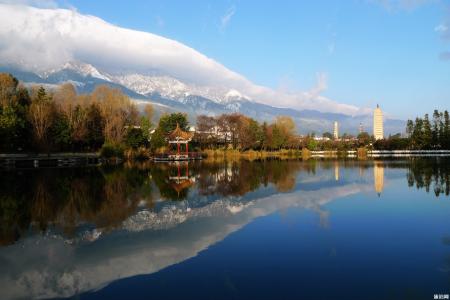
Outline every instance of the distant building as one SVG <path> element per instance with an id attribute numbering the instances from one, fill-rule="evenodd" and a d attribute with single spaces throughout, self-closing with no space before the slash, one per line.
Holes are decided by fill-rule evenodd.
<path id="1" fill-rule="evenodd" d="M 317 141 L 329 141 L 330 139 L 331 138 L 320 136 L 315 136 L 313 139 Z"/>
<path id="2" fill-rule="evenodd" d="M 365 132 L 364 131 L 364 129 L 363 124 L 364 123 L 360 122 L 359 127 L 359 133 Z"/>
<path id="3" fill-rule="evenodd" d="M 336 120 L 334 123 L 334 128 L 333 135 L 334 139 L 338 139 L 339 138 L 338 123 Z"/>
<path id="4" fill-rule="evenodd" d="M 378 103 L 377 105 L 377 107 L 374 111 L 373 120 L 373 134 L 376 140 L 379 140 L 384 138 L 383 119 L 383 113 L 379 107 Z"/>

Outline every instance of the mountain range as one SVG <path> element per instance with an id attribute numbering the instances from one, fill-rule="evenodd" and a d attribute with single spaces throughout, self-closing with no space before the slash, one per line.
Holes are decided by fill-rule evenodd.
<path id="1" fill-rule="evenodd" d="M 139 105 L 150 103 L 154 105 L 156 113 L 156 118 L 163 113 L 179 111 L 187 113 L 191 122 L 195 124 L 195 117 L 201 114 L 212 115 L 238 112 L 261 121 L 271 121 L 280 115 L 290 116 L 296 122 L 299 132 L 303 134 L 314 132 L 318 134 L 328 131 L 332 132 L 333 122 L 338 120 L 341 133 L 347 132 L 353 134 L 358 133 L 360 123 L 366 131 L 371 132 L 372 126 L 372 114 L 362 114 L 353 116 L 340 113 L 321 112 L 316 110 L 307 109 L 301 110 L 289 108 L 282 108 L 256 102 L 236 90 L 223 88 L 201 87 L 186 83 L 168 75 L 158 74 L 147 75 L 135 73 L 127 73 L 111 75 L 98 69 L 90 64 L 78 62 L 68 62 L 59 68 L 43 74 L 22 70 L 16 66 L 0 66 L 0 72 L 7 72 L 12 74 L 27 85 L 43 85 L 48 88 L 54 88 L 63 83 L 72 83 L 79 93 L 91 93 L 97 85 L 104 84 L 120 89 Z M 392 134 L 404 131 L 405 121 L 385 118 L 385 134 Z"/>
<path id="2" fill-rule="evenodd" d="M 165 112 L 181 111 L 187 113 L 191 122 L 195 124 L 195 117 L 200 114 L 214 115 L 237 112 L 247 115 L 261 121 L 272 121 L 276 116 L 287 115 L 294 119 L 301 134 L 313 132 L 319 134 L 326 131 L 332 131 L 334 120 L 339 122 L 340 132 L 356 134 L 361 122 L 366 132 L 372 132 L 372 109 L 337 102 L 321 94 L 326 88 L 325 76 L 319 76 L 317 85 L 306 91 L 289 91 L 274 89 L 256 84 L 201 53 L 179 42 L 150 33 L 119 27 L 94 16 L 82 14 L 75 10 L 55 8 L 38 8 L 21 4 L 0 4 L 0 19 L 4 21 L 0 29 L 0 71 L 11 73 L 27 85 L 38 84 L 51 88 L 66 82 L 72 83 L 80 93 L 91 92 L 98 84 L 107 84 L 120 89 L 139 104 L 150 102 L 154 104 L 157 116 Z M 405 121 L 385 118 L 385 134 L 404 132 Z"/>

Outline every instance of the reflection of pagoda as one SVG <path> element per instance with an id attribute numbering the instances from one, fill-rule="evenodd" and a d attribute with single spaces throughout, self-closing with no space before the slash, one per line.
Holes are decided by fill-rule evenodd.
<path id="1" fill-rule="evenodd" d="M 178 196 L 179 196 L 182 191 L 189 188 L 190 187 L 195 183 L 195 177 L 189 175 L 189 166 L 187 162 L 185 165 L 185 173 L 186 174 L 182 175 L 181 168 L 180 164 L 177 163 L 177 175 L 175 176 L 169 176 L 169 179 L 171 183 L 171 187 L 177 192 Z"/>
<path id="2" fill-rule="evenodd" d="M 375 161 L 374 164 L 374 186 L 376 193 L 380 196 L 384 186 L 384 167 L 382 163 Z"/>
<path id="3" fill-rule="evenodd" d="M 336 160 L 334 164 L 334 166 L 335 180 L 338 181 L 339 181 L 339 164 Z"/>

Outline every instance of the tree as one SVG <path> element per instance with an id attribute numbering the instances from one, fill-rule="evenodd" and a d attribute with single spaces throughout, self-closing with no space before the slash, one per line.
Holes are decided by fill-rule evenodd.
<path id="1" fill-rule="evenodd" d="M 285 147 L 289 145 L 291 141 L 295 134 L 295 123 L 291 117 L 287 116 L 278 116 L 275 121 L 275 123 L 280 132 L 281 136 L 281 143 L 280 147 Z"/>
<path id="2" fill-rule="evenodd" d="M 271 148 L 274 149 L 280 149 L 285 141 L 285 138 L 282 131 L 278 127 L 276 124 L 274 124 L 271 126 L 272 130 Z"/>
<path id="3" fill-rule="evenodd" d="M 241 115 L 237 113 L 233 113 L 235 114 L 228 114 L 230 115 L 224 114 L 220 116 L 219 117 L 217 123 L 220 135 L 223 136 L 225 144 L 226 143 L 231 143 L 234 150 L 237 147 L 238 143 L 238 132 Z"/>
<path id="4" fill-rule="evenodd" d="M 27 121 L 27 112 L 30 102 L 30 98 L 27 89 L 20 85 L 19 84 L 17 79 L 9 74 L 0 73 L 0 151 L 16 151 L 25 147 L 29 138 L 29 124 Z"/>
<path id="5" fill-rule="evenodd" d="M 414 127 L 412 135 L 412 140 L 411 138 L 413 149 L 422 149 L 423 145 L 423 121 L 422 119 L 417 117 L 414 123 Z"/>
<path id="6" fill-rule="evenodd" d="M 187 131 L 189 130 L 188 125 L 187 115 L 183 113 L 174 113 L 170 114 L 166 114 L 164 115 L 160 118 L 158 126 L 164 135 L 166 135 L 173 131 L 177 126 L 177 123 L 181 130 Z"/>
<path id="7" fill-rule="evenodd" d="M 322 135 L 323 138 L 327 138 L 331 140 L 332 138 L 333 140 L 333 136 L 332 133 L 328 132 L 324 132 Z"/>
<path id="8" fill-rule="evenodd" d="M 103 118 L 99 107 L 97 103 L 92 103 L 89 107 L 87 111 L 85 123 L 86 133 L 86 143 L 89 149 L 98 149 L 105 143 L 104 130 L 105 122 Z"/>
<path id="9" fill-rule="evenodd" d="M 140 126 L 142 130 L 142 133 L 145 139 L 147 144 L 150 140 L 151 136 L 151 130 L 153 126 L 153 125 L 148 117 L 144 116 L 142 116 L 140 122 Z"/>
<path id="10" fill-rule="evenodd" d="M 29 118 L 33 128 L 35 141 L 37 142 L 38 146 L 48 149 L 46 142 L 48 130 L 52 124 L 53 105 L 51 99 L 47 94 L 44 88 L 41 86 L 32 98 L 32 100 L 29 111 Z"/>
<path id="11" fill-rule="evenodd" d="M 135 125 L 137 114 L 137 110 L 128 97 L 122 93 L 119 89 L 112 88 L 106 85 L 101 85 L 96 87 L 96 88 L 92 94 L 92 101 L 98 104 L 104 120 L 104 134 L 106 142 L 114 144 L 120 144 L 122 141 L 125 134 L 127 125 Z"/>
<path id="12" fill-rule="evenodd" d="M 73 144 L 82 147 L 86 139 L 86 135 L 88 134 L 88 130 L 86 127 L 86 118 L 87 110 L 79 104 L 76 104 L 73 108 L 67 115 L 70 128 L 71 128 L 71 137 Z"/>
<path id="13" fill-rule="evenodd" d="M 407 122 L 406 128 L 406 132 L 408 136 L 408 137 L 412 138 L 412 137 L 414 130 L 414 123 L 413 121 L 408 119 Z"/>
<path id="14" fill-rule="evenodd" d="M 49 131 L 51 138 L 50 140 L 54 150 L 59 151 L 63 151 L 68 149 L 71 141 L 71 131 L 67 116 L 63 113 L 55 111 L 52 117 L 52 123 L 49 129 Z"/>
<path id="15" fill-rule="evenodd" d="M 134 127 L 129 127 L 125 136 L 125 145 L 126 145 L 131 148 L 136 149 L 142 146 L 146 146 L 147 142 L 148 142 L 145 135 L 144 134 L 142 128 Z"/>
<path id="16" fill-rule="evenodd" d="M 150 143 L 152 150 L 156 150 L 167 145 L 167 135 L 171 133 L 178 125 L 183 131 L 188 131 L 188 124 L 187 115 L 183 113 L 173 113 L 171 114 L 166 114 L 161 117 L 158 123 L 158 127 L 155 130 L 151 137 Z"/>
<path id="17" fill-rule="evenodd" d="M 450 149 L 450 122 L 449 113 L 446 109 L 444 112 L 443 137 L 442 141 L 443 140 L 442 144 L 444 145 L 445 149 Z"/>
<path id="18" fill-rule="evenodd" d="M 261 126 L 261 140 L 260 144 L 263 150 L 265 150 L 268 146 L 268 127 L 267 122 L 263 122 L 263 124 Z"/>
<path id="19" fill-rule="evenodd" d="M 0 73 L 0 106 L 3 107 L 8 105 L 12 105 L 15 98 L 16 91 L 18 84 L 18 80 L 10 74 L 2 73 Z"/>
<path id="20" fill-rule="evenodd" d="M 151 135 L 150 146 L 153 151 L 157 150 L 158 149 L 167 145 L 167 144 L 164 133 L 160 127 L 158 127 L 154 130 L 156 131 Z"/>
<path id="21" fill-rule="evenodd" d="M 440 148 L 441 146 L 439 134 L 439 130 L 441 121 L 441 118 L 438 110 L 434 110 L 433 115 L 432 137 L 432 142 L 433 148 Z"/>
<path id="22" fill-rule="evenodd" d="M 146 104 L 144 108 L 144 116 L 150 121 L 150 125 L 151 124 L 154 114 L 154 110 L 153 105 L 149 104 Z"/>
<path id="23" fill-rule="evenodd" d="M 15 151 L 16 146 L 20 143 L 20 131 L 24 126 L 24 120 L 20 118 L 15 109 L 12 106 L 8 105 L 0 109 L 0 151 Z"/>
<path id="24" fill-rule="evenodd" d="M 432 140 L 432 132 L 431 125 L 430 123 L 428 114 L 425 114 L 423 121 L 423 125 L 422 142 L 422 148 L 425 149 L 429 149 L 431 148 Z"/>
<path id="25" fill-rule="evenodd" d="M 366 132 L 360 132 L 357 137 L 359 146 L 361 147 L 366 146 L 371 142 L 371 138 L 369 134 Z"/>
<path id="26" fill-rule="evenodd" d="M 242 150 L 253 149 L 258 148 L 261 138 L 262 133 L 258 122 L 251 118 L 241 115 L 239 119 L 238 128 L 238 136 L 239 144 Z"/>
<path id="27" fill-rule="evenodd" d="M 201 115 L 200 114 L 197 118 L 196 131 L 196 138 L 202 148 L 209 146 L 217 141 L 216 135 L 217 119 L 211 116 Z"/>

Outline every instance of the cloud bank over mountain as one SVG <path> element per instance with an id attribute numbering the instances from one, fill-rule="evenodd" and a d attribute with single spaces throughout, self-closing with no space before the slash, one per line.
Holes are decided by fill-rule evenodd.
<path id="1" fill-rule="evenodd" d="M 118 27 L 94 16 L 81 14 L 74 10 L 55 8 L 38 8 L 21 4 L 5 4 L 0 4 L 0 64 L 18 66 L 27 71 L 31 71 L 43 75 L 56 69 L 68 62 L 79 61 L 93 65 L 98 69 L 111 74 L 135 73 L 144 74 L 158 74 L 167 75 L 198 86 L 219 87 L 237 91 L 254 101 L 279 107 L 287 107 L 299 109 L 313 109 L 325 112 L 335 112 L 354 115 L 369 112 L 354 106 L 335 102 L 322 95 L 327 85 L 322 76 L 316 86 L 305 92 L 290 92 L 273 89 L 255 84 L 243 76 L 230 70 L 214 60 L 183 44 L 154 34 Z"/>

